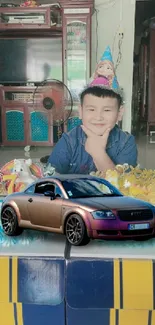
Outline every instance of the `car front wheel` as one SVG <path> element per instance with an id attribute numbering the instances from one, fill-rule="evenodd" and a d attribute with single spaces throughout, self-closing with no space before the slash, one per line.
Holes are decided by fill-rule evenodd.
<path id="1" fill-rule="evenodd" d="M 75 246 L 79 246 L 86 245 L 88 244 L 90 240 L 87 234 L 87 230 L 85 224 L 83 220 L 79 215 L 75 214 L 74 214 L 70 216 L 69 217 L 66 222 L 65 229 L 65 231 L 66 237 L 69 243 Z"/>
<path id="2" fill-rule="evenodd" d="M 14 209 L 13 208 L 8 206 L 4 208 L 1 214 L 1 221 L 3 230 L 6 235 L 11 236 L 16 236 L 21 234 L 23 230 L 24 229 L 19 228 L 18 224 L 18 220 L 17 215 Z"/>

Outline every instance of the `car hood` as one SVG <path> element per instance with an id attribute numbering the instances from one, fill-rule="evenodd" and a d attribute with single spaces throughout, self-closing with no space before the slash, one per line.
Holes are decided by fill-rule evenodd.
<path id="1" fill-rule="evenodd" d="M 114 209 L 118 210 L 143 209 L 152 208 L 154 207 L 150 204 L 141 200 L 129 197 L 121 196 L 120 197 L 116 196 L 117 197 L 98 197 L 88 198 L 72 199 L 71 201 L 75 203 L 76 204 L 84 206 L 88 208 L 100 210 L 105 209 Z"/>

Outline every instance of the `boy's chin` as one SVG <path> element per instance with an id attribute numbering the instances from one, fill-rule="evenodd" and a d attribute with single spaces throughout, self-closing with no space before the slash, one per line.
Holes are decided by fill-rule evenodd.
<path id="1" fill-rule="evenodd" d="M 97 136 L 101 136 L 105 133 L 103 131 L 101 132 L 94 132 Z"/>
<path id="2" fill-rule="evenodd" d="M 105 131 L 105 127 L 103 128 L 97 127 L 99 128 L 94 127 L 96 128 L 91 128 L 92 132 L 96 135 L 98 136 L 102 136 L 103 135 Z"/>

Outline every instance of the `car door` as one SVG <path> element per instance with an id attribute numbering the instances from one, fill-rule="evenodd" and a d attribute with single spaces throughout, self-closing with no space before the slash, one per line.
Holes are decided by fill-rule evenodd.
<path id="1" fill-rule="evenodd" d="M 51 197 L 48 197 L 44 195 L 45 190 L 48 184 L 48 190 L 50 187 L 55 189 L 56 184 L 53 182 L 46 181 L 48 182 L 43 182 L 36 185 L 35 193 L 29 196 L 27 201 L 28 203 L 28 209 L 30 222 L 34 225 L 35 225 L 60 229 L 61 225 L 61 213 L 62 207 L 63 197 L 56 197 L 55 199 L 51 199 Z"/>
<path id="2" fill-rule="evenodd" d="M 14 200 L 16 203 L 18 207 L 20 215 L 20 219 L 22 220 L 29 221 L 29 215 L 27 203 L 27 199 L 29 196 L 30 195 L 34 193 L 35 188 L 35 184 L 32 184 L 26 191 L 25 189 L 24 196 L 22 192 L 21 195 L 16 196 L 14 199 Z"/>

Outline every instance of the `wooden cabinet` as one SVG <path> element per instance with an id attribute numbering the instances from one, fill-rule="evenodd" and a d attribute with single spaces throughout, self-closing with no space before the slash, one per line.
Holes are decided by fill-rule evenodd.
<path id="1" fill-rule="evenodd" d="M 69 14 L 70 11 L 68 9 L 64 9 L 63 22 L 63 31 L 64 29 L 63 38 L 63 49 L 64 71 L 64 81 L 70 90 L 72 94 L 74 101 L 78 100 L 78 96 L 81 91 L 86 85 L 91 73 L 90 69 L 91 51 L 90 28 L 91 23 L 90 22 L 91 18 L 89 8 L 87 9 L 89 13 L 82 13 L 77 15 L 75 14 Z"/>
<path id="2" fill-rule="evenodd" d="M 3 121 L 2 126 L 2 144 L 10 146 L 36 145 L 41 146 L 53 146 L 53 135 L 52 116 L 50 112 L 46 112 L 42 110 L 42 108 L 38 111 L 33 104 L 33 95 L 35 87 L 1 87 L 0 89 L 1 107 L 2 117 L 1 121 Z"/>
<path id="3" fill-rule="evenodd" d="M 155 126 L 155 29 L 151 29 L 150 31 L 149 46 L 148 50 L 149 54 L 149 68 L 148 66 L 149 71 L 148 90 L 148 119 L 147 123 L 148 125 L 147 130 L 147 134 L 149 134 L 151 125 L 152 126 Z"/>
<path id="4" fill-rule="evenodd" d="M 59 72 L 62 81 L 66 84 L 70 91 L 74 101 L 73 112 L 69 119 L 62 128 L 65 131 L 70 131 L 75 125 L 82 124 L 78 117 L 78 108 L 79 94 L 86 85 L 91 75 L 91 22 L 93 10 L 94 0 L 87 0 L 71 1 L 59 0 L 60 6 L 27 8 L 18 7 L 16 8 L 0 8 L 0 39 L 30 39 L 31 43 L 35 37 L 39 40 L 47 39 L 51 40 L 58 39 L 62 42 L 61 51 L 57 57 L 61 55 L 63 61 L 59 65 L 59 71 L 61 65 L 62 73 Z M 1 121 L 2 137 L 2 145 L 34 145 L 38 146 L 43 145 L 51 146 L 58 138 L 58 130 L 52 126 L 52 117 L 49 113 L 44 119 L 44 112 L 35 112 L 32 101 L 27 98 L 28 94 L 34 92 L 36 84 L 31 80 L 32 87 L 28 85 L 31 83 L 16 83 L 15 87 L 11 82 L 7 85 L 0 81 L 1 85 L 0 105 L 2 117 Z M 31 67 L 26 66 L 28 72 L 33 68 L 31 63 Z M 11 125 L 15 125 L 16 130 L 14 133 Z M 0 76 L 2 65 L 3 59 L 0 63 Z M 60 80 L 60 77 L 53 77 Z M 54 0 L 50 3 L 54 5 Z M 26 64 L 23 58 L 23 64 Z"/>
<path id="5" fill-rule="evenodd" d="M 61 15 L 61 10 L 57 8 L 51 9 L 52 8 L 40 7 L 36 7 L 32 8 L 28 7 L 21 8 L 23 7 L 18 7 L 16 8 L 0 8 L 0 30 L 6 30 L 4 31 L 11 30 L 16 30 L 39 29 L 49 29 L 53 30 L 56 28 L 62 28 Z"/>
<path id="6" fill-rule="evenodd" d="M 65 130 L 70 131 L 74 127 L 81 124 L 81 121 L 78 116 L 78 111 L 79 95 L 82 90 L 86 85 L 91 75 L 91 21 L 93 5 L 93 2 L 89 1 L 87 4 L 81 3 L 81 9 L 77 6 L 71 8 L 66 6 L 63 10 L 63 19 L 62 17 L 63 25 L 63 47 L 64 77 L 64 82 L 70 90 L 71 92 L 74 103 L 72 116 L 69 119 L 66 124 Z"/>
<path id="7" fill-rule="evenodd" d="M 146 132 L 148 136 L 153 133 L 155 133 L 155 26 L 154 28 L 152 27 L 147 30 L 144 38 L 143 36 L 140 49 L 139 68 L 139 85 L 140 99 L 139 103 L 140 117 L 140 123 L 144 123 L 146 126 Z"/>

